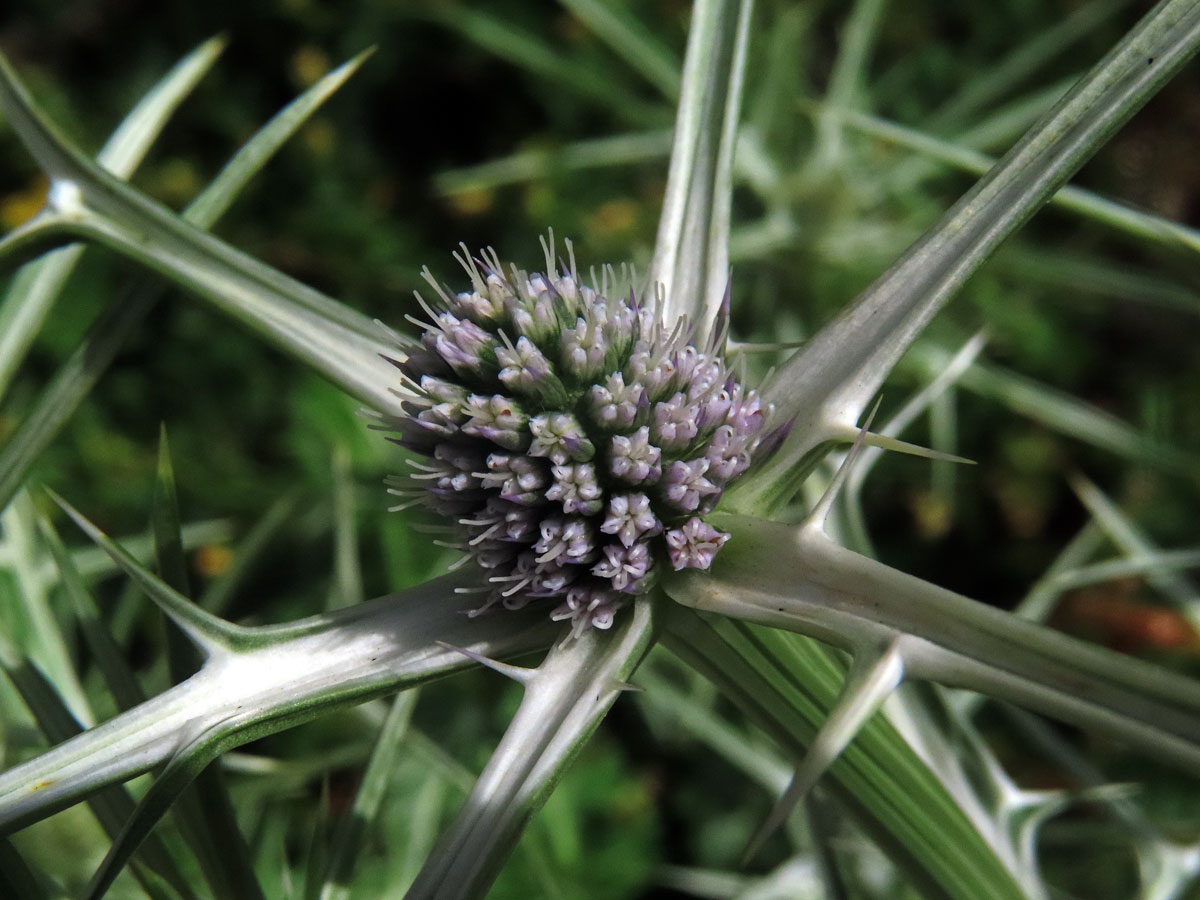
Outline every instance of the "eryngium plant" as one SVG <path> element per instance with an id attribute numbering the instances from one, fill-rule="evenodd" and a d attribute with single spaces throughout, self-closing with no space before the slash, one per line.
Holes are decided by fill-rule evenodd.
<path id="1" fill-rule="evenodd" d="M 634 673 L 656 641 L 715 685 L 799 763 L 758 838 L 783 821 L 818 780 L 887 854 L 901 875 L 874 892 L 894 896 L 901 882 L 932 898 L 1046 897 L 1032 838 L 1040 809 L 1000 773 L 961 711 L 922 694 L 895 693 L 906 678 L 969 688 L 1112 735 L 1177 764 L 1200 762 L 1200 685 L 1166 670 L 1101 650 L 925 583 L 839 545 L 835 508 L 875 447 L 923 452 L 860 420 L 888 372 L 946 300 L 1006 236 L 1028 219 L 1200 46 L 1200 5 L 1166 0 L 1067 93 L 959 203 L 860 298 L 751 390 L 725 364 L 730 192 L 751 16 L 750 4 L 701 0 L 693 15 L 658 241 L 647 281 L 588 283 L 550 257 L 540 278 L 503 266 L 493 254 L 463 260 L 475 284 L 463 295 L 443 289 L 419 340 L 396 335 L 205 233 L 261 163 L 358 64 L 333 72 L 262 129 L 180 216 L 124 183 L 173 107 L 216 56 L 213 44 L 200 48 L 143 101 L 94 163 L 58 134 L 6 63 L 0 64 L 0 109 L 51 182 L 45 209 L 0 244 L 10 263 L 80 239 L 116 250 L 228 313 L 344 388 L 418 451 L 419 497 L 455 519 L 466 568 L 411 590 L 282 625 L 231 624 L 188 600 L 180 573 L 181 537 L 169 457 L 163 452 L 154 515 L 158 576 L 61 500 L 81 527 L 179 626 L 204 655 L 200 671 L 154 698 L 143 698 L 58 535 L 18 492 L 27 469 L 156 296 L 143 284 L 96 330 L 0 456 L 6 546 L 33 546 L 37 527 L 121 713 L 84 731 L 70 715 L 87 701 L 63 647 L 40 653 L 53 686 L 11 638 L 0 641 L 0 662 L 54 747 L 0 774 L 0 824 L 11 832 L 87 799 L 114 841 L 85 894 L 104 895 L 126 863 L 149 895 L 191 897 L 198 891 L 177 863 L 179 843 L 152 830 L 173 806 L 214 897 L 263 895 L 213 762 L 234 746 L 479 662 L 520 681 L 525 696 L 495 752 L 408 891 L 413 898 L 484 895 L 528 822 L 617 697 L 650 673 Z M 33 260 L 14 280 L 3 363 L 12 372 L 78 256 L 73 246 Z M 1137 836 L 1146 895 L 1179 896 L 1193 881 L 1196 853 L 1163 841 L 1143 819 L 1121 807 Z M 411 707 L 396 701 L 354 809 L 368 818 Z M 58 891 L 6 841 L 0 843 L 0 877 L 14 897 L 41 897 Z M 355 855 L 351 828 L 313 893 L 341 896 Z M 1191 232 L 1110 210 L 1126 226 L 1158 229 L 1194 247 Z M 974 341 L 946 368 L 941 386 L 960 374 L 980 348 Z M 796 502 L 806 478 L 837 471 L 807 504 Z M 596 26 L 621 31 L 621 21 L 577 3 Z M 39 611 L 38 578 L 24 568 L 25 602 Z M 153 784 L 138 796 L 119 784 L 153 770 Z M 550 647 L 535 669 L 502 660 Z M 828 882 L 836 896 L 845 875 L 835 863 Z M 470 615 L 488 604 L 522 607 Z"/>
<path id="2" fill-rule="evenodd" d="M 547 245 L 545 274 L 509 271 L 493 254 L 478 262 L 462 260 L 474 290 L 453 294 L 435 285 L 445 309 L 425 308 L 423 346 L 398 363 L 413 397 L 405 403 L 406 415 L 389 419 L 403 445 L 427 458 L 410 480 L 394 482 L 392 494 L 414 494 L 439 515 L 458 521 L 461 542 L 453 545 L 487 574 L 487 600 L 474 615 L 499 603 L 512 610 L 541 597 L 558 601 L 549 618 L 569 621 L 575 638 L 591 627 L 608 630 L 625 601 L 649 594 L 664 563 L 675 570 L 707 568 L 728 536 L 704 522 L 729 484 L 749 467 L 768 415 L 754 390 L 745 391 L 723 361 L 724 325 L 711 329 L 705 346 L 696 348 L 692 326 L 684 317 L 665 325 L 654 302 L 640 302 L 635 294 L 614 300 L 581 282 L 573 260 L 557 275 L 553 248 Z"/>

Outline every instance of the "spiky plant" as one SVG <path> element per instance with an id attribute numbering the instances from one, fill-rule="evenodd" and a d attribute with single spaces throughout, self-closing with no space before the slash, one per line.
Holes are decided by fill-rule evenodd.
<path id="1" fill-rule="evenodd" d="M 206 234 L 251 174 L 354 68 L 356 60 L 322 80 L 259 133 L 181 216 L 123 182 L 169 113 L 216 55 L 205 45 L 145 98 L 96 163 L 76 151 L 47 120 L 6 63 L 0 63 L 0 110 L 51 182 L 44 209 L 0 243 L 0 256 L 13 264 L 75 240 L 100 244 L 156 272 L 239 320 L 345 389 L 416 452 L 417 498 L 451 520 L 465 567 L 414 589 L 286 624 L 247 626 L 223 620 L 184 596 L 173 480 L 165 454 L 154 517 L 158 576 L 67 504 L 61 506 L 203 652 L 201 670 L 155 697 L 143 699 L 55 529 L 17 495 L 28 468 L 156 297 L 145 284 L 98 326 L 0 456 L 6 547 L 18 547 L 36 521 L 119 714 L 82 732 L 70 713 L 88 705 L 41 596 L 25 597 L 53 687 L 11 638 L 0 639 L 0 662 L 54 747 L 0 774 L 0 822 L 9 833 L 87 799 L 114 839 L 86 894 L 102 896 L 127 864 L 151 896 L 196 895 L 154 827 L 172 807 L 216 897 L 262 896 L 213 762 L 233 748 L 287 727 L 481 663 L 516 679 L 525 691 L 506 733 L 408 890 L 411 897 L 483 896 L 537 810 L 657 642 L 714 684 L 798 763 L 776 807 L 747 849 L 754 851 L 818 782 L 880 844 L 912 889 L 935 898 L 1045 897 L 1032 835 L 1044 809 L 1006 780 L 968 725 L 969 714 L 929 693 L 895 693 L 904 680 L 967 688 L 1125 740 L 1157 758 L 1188 766 L 1200 761 L 1200 689 L 1193 681 L 960 597 L 841 545 L 856 536 L 853 496 L 874 448 L 947 456 L 907 445 L 863 418 L 885 377 L 939 309 L 1004 239 L 1029 218 L 1200 46 L 1200 4 L 1165 0 L 1039 120 L 988 174 L 855 302 L 754 386 L 731 374 L 726 345 L 731 184 L 751 20 L 750 3 L 700 0 L 693 14 L 658 239 L 647 278 L 583 280 L 573 261 L 561 269 L 550 238 L 544 273 L 530 275 L 486 251 L 462 258 L 472 284 L 438 290 L 419 339 L 399 335 Z M 37 258 L 15 277 L 3 361 L 10 374 L 79 253 L 74 246 Z M 1178 897 L 1192 883 L 1197 854 L 1164 841 L 1133 815 L 1147 894 Z M 369 810 L 412 710 L 402 698 L 387 717 L 359 801 Z M 0 843 L 0 878 L 15 897 L 56 894 L 7 841 Z M 356 833 L 348 827 L 315 894 L 343 896 Z M 1108 209 L 1124 225 L 1167 232 L 1194 247 L 1194 235 L 1169 223 Z M 964 372 L 980 347 L 970 342 L 914 408 Z M 581 15 L 620 34 L 623 21 L 581 2 Z M 153 770 L 153 782 L 137 796 L 118 785 Z M 1145 550 L 1126 570 L 1170 564 Z M 532 669 L 505 660 L 546 651 Z M 839 891 L 841 861 L 828 869 L 830 891 Z"/>
<path id="2" fill-rule="evenodd" d="M 473 290 L 452 294 L 433 283 L 445 308 L 438 312 L 426 305 L 421 349 L 399 343 L 407 386 L 406 415 L 387 420 L 403 445 L 428 458 L 409 479 L 394 481 L 391 493 L 416 497 L 396 510 L 421 501 L 458 524 L 460 564 L 471 561 L 488 577 L 478 589 L 488 597 L 473 616 L 499 604 L 517 610 L 536 598 L 558 600 L 550 619 L 571 621 L 571 638 L 590 628 L 610 629 L 621 606 L 650 594 L 662 568 L 707 570 L 728 536 L 703 521 L 733 481 L 750 467 L 770 411 L 728 371 L 722 357 L 726 324 L 714 323 L 700 349 L 696 345 L 697 326 L 683 317 L 668 325 L 659 318 L 656 299 L 608 299 L 619 284 L 613 271 L 599 291 L 580 283 L 573 256 L 558 274 L 551 243 L 546 245 L 546 275 L 506 269 L 493 252 L 477 263 L 462 259 Z"/>

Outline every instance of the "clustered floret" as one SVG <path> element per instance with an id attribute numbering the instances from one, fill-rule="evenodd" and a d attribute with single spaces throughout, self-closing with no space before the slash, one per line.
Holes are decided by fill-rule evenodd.
<path id="1" fill-rule="evenodd" d="M 546 275 L 505 269 L 493 252 L 478 260 L 460 259 L 472 280 L 472 290 L 454 295 L 430 279 L 442 302 L 427 312 L 421 344 L 397 364 L 405 378 L 405 416 L 388 420 L 402 445 L 426 457 L 408 478 L 392 481 L 392 492 L 424 504 L 456 521 L 457 545 L 487 574 L 485 609 L 497 603 L 515 609 L 538 597 L 559 601 L 550 618 L 571 621 L 573 635 L 612 625 L 618 607 L 649 590 L 663 561 L 675 568 L 707 569 L 728 537 L 704 521 L 732 480 L 749 468 L 769 415 L 755 391 L 743 388 L 721 358 L 719 333 L 697 348 L 687 322 L 663 325 L 653 304 L 640 301 L 631 291 L 626 299 L 608 299 L 606 288 L 581 284 L 572 260 L 558 272 L 549 250 Z"/>

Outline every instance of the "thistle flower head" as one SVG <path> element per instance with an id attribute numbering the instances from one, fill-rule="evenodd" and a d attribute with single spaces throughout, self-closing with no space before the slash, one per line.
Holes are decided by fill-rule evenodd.
<path id="1" fill-rule="evenodd" d="M 429 279 L 440 299 L 425 308 L 421 346 L 399 365 L 406 378 L 406 417 L 389 422 L 399 433 L 398 442 L 424 456 L 406 485 L 396 481 L 392 490 L 455 520 L 461 549 L 483 570 L 490 598 L 481 609 L 499 603 L 512 609 L 540 597 L 559 602 L 550 618 L 571 621 L 572 635 L 610 627 L 620 606 L 649 591 L 661 567 L 707 569 L 727 537 L 703 521 L 731 481 L 747 469 L 762 440 L 768 413 L 756 393 L 743 387 L 722 359 L 720 335 L 697 347 L 688 321 L 662 322 L 655 305 L 628 291 L 623 298 L 607 296 L 616 273 L 606 270 L 599 286 L 581 283 L 573 261 L 559 269 L 548 246 L 545 275 L 504 268 L 493 252 L 478 260 L 460 258 L 472 282 L 471 290 L 455 294 Z"/>

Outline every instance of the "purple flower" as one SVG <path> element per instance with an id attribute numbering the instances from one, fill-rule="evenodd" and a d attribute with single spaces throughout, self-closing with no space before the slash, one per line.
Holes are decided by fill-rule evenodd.
<path id="1" fill-rule="evenodd" d="M 706 358 L 702 361 L 697 361 L 686 386 L 687 399 L 694 401 L 699 400 L 710 394 L 715 386 L 723 383 L 726 379 L 727 375 L 724 365 L 717 360 Z M 724 411 L 720 415 L 724 415 Z"/>
<path id="2" fill-rule="evenodd" d="M 649 429 L 645 425 L 629 435 L 617 435 L 613 437 L 610 446 L 610 470 L 612 474 L 623 481 L 633 484 L 657 481 L 661 474 L 661 449 L 649 443 Z"/>
<path id="3" fill-rule="evenodd" d="M 673 462 L 664 479 L 665 489 L 664 494 L 667 501 L 676 508 L 683 511 L 695 511 L 699 508 L 703 499 L 714 494 L 719 494 L 721 489 L 705 477 L 710 464 L 704 457 L 686 462 L 682 461 Z"/>
<path id="4" fill-rule="evenodd" d="M 609 502 L 608 514 L 599 529 L 604 533 L 616 535 L 625 547 L 630 547 L 644 538 L 660 533 L 662 529 L 661 523 L 654 514 L 648 497 L 644 493 L 615 495 Z"/>
<path id="5" fill-rule="evenodd" d="M 757 436 L 766 424 L 767 412 L 762 406 L 761 401 L 755 391 L 744 392 L 739 384 L 733 391 L 734 402 L 729 417 L 729 421 L 738 435 L 745 437 Z"/>
<path id="6" fill-rule="evenodd" d="M 536 558 L 539 565 L 553 561 L 575 564 L 589 562 L 594 556 L 594 544 L 592 540 L 591 529 L 586 520 L 578 517 L 561 517 L 555 516 L 542 520 L 540 527 L 540 538 L 533 546 L 533 550 L 540 555 Z"/>
<path id="7" fill-rule="evenodd" d="M 464 403 L 469 393 L 465 388 L 445 380 L 427 375 L 420 378 L 419 384 L 422 392 L 428 396 L 434 403 Z"/>
<path id="8" fill-rule="evenodd" d="M 540 564 L 535 572 L 529 588 L 529 595 L 535 597 L 551 597 L 560 596 L 566 587 L 574 581 L 578 574 L 574 567 L 556 563 Z"/>
<path id="9" fill-rule="evenodd" d="M 751 460 L 749 448 L 750 440 L 737 434 L 731 425 L 721 425 L 714 433 L 705 451 L 705 457 L 709 464 L 708 477 L 722 484 L 726 483 L 748 468 Z"/>
<path id="10" fill-rule="evenodd" d="M 690 568 L 706 570 L 710 567 L 716 553 L 730 536 L 717 530 L 697 517 L 692 517 L 682 527 L 666 531 L 665 539 L 668 546 L 668 554 L 675 571 Z"/>
<path id="11" fill-rule="evenodd" d="M 608 342 L 603 330 L 604 320 L 595 312 L 604 308 L 602 304 L 596 304 L 592 316 L 585 318 L 581 316 L 576 321 L 574 327 L 563 332 L 561 338 L 561 352 L 566 372 L 577 378 L 590 380 L 602 375 L 608 350 Z"/>
<path id="12" fill-rule="evenodd" d="M 544 468 L 545 464 L 526 456 L 510 454 L 493 453 L 488 455 L 486 462 L 487 471 L 477 473 L 480 479 L 481 486 L 487 489 L 498 489 L 500 498 L 511 502 L 526 505 L 537 504 L 543 497 L 542 490 L 548 482 Z"/>
<path id="13" fill-rule="evenodd" d="M 502 314 L 503 305 L 494 301 L 490 296 L 482 294 L 477 291 L 458 293 L 453 299 L 452 303 L 453 311 L 481 325 L 493 322 Z"/>
<path id="14" fill-rule="evenodd" d="M 528 542 L 538 535 L 538 524 L 535 511 L 495 498 L 489 498 L 483 512 L 472 517 L 464 517 L 459 520 L 473 536 L 467 545 L 473 547 L 490 540 L 489 546 L 494 547 L 496 541 L 513 543 Z"/>
<path id="15" fill-rule="evenodd" d="M 645 389 L 636 384 L 626 386 L 622 372 L 615 372 L 607 377 L 603 385 L 595 385 L 590 388 L 589 397 L 591 414 L 598 425 L 605 430 L 616 431 L 631 428 L 648 405 Z"/>
<path id="16" fill-rule="evenodd" d="M 499 380 L 512 390 L 535 391 L 539 385 L 546 382 L 553 377 L 549 361 L 529 338 L 522 335 L 514 346 L 498 346 L 495 351 L 498 362 L 502 367 L 498 375 Z"/>
<path id="17" fill-rule="evenodd" d="M 659 564 L 706 569 L 727 537 L 699 518 L 715 507 L 726 485 L 749 467 L 771 411 L 732 375 L 712 340 L 698 348 L 690 322 L 661 322 L 656 306 L 635 296 L 608 298 L 608 289 L 582 284 L 572 264 L 561 271 L 549 250 L 545 275 L 505 267 L 491 250 L 476 259 L 462 254 L 472 290 L 457 293 L 432 282 L 441 304 L 423 305 L 428 317 L 421 345 L 396 365 L 405 376 L 403 416 L 383 420 L 400 431 L 399 442 L 423 456 L 405 482 L 389 481 L 389 491 L 405 499 L 397 509 L 420 502 L 455 521 L 457 543 L 483 572 L 490 595 L 477 613 L 497 606 L 515 610 L 537 598 L 555 599 L 551 619 L 570 622 L 570 635 L 611 627 L 620 608 L 651 589 Z M 601 275 L 601 285 L 620 282 L 610 268 Z"/>
<path id="18" fill-rule="evenodd" d="M 473 322 L 455 317 L 448 311 L 437 316 L 436 329 L 427 332 L 424 338 L 425 345 L 436 353 L 455 370 L 474 371 L 479 369 L 484 359 L 484 354 L 493 347 L 489 334 Z"/>
<path id="19" fill-rule="evenodd" d="M 607 629 L 612 627 L 620 600 L 607 591 L 598 588 L 572 587 L 566 591 L 564 603 L 551 612 L 550 618 L 555 621 L 571 620 L 570 638 L 578 638 L 589 628 Z"/>
<path id="20" fill-rule="evenodd" d="M 596 479 L 594 467 L 588 463 L 571 465 L 557 465 L 552 467 L 554 482 L 545 495 L 546 500 L 561 502 L 565 513 L 577 513 L 588 515 L 598 512 L 603 506 L 603 490 Z"/>
<path id="21" fill-rule="evenodd" d="M 609 545 L 604 548 L 604 559 L 592 567 L 592 573 L 610 581 L 613 587 L 620 591 L 631 593 L 640 593 L 653 564 L 648 545 L 643 542 L 629 547 L 618 545 Z"/>
<path id="22" fill-rule="evenodd" d="M 519 450 L 528 445 L 528 437 L 524 427 L 527 420 L 519 405 L 511 399 L 499 394 L 489 397 L 471 394 L 463 405 L 465 411 L 471 418 L 461 429 L 464 434 L 484 439 L 510 450 Z"/>
<path id="23" fill-rule="evenodd" d="M 652 437 L 664 449 L 685 449 L 699 434 L 701 407 L 697 404 L 688 402 L 685 394 L 678 392 L 667 401 L 655 404 L 653 415 Z"/>
<path id="24" fill-rule="evenodd" d="M 436 487 L 443 490 L 451 490 L 460 492 L 474 489 L 481 486 L 480 480 L 474 473 L 479 461 L 478 456 L 470 451 L 448 443 L 439 445 L 435 450 L 432 464 L 424 468 L 426 472 L 436 472 Z M 413 477 L 430 477 L 426 475 Z"/>
<path id="25" fill-rule="evenodd" d="M 575 417 L 568 413 L 549 413 L 534 417 L 529 424 L 529 430 L 533 437 L 528 451 L 531 456 L 546 457 L 556 464 L 562 465 L 572 460 L 586 461 L 594 457 L 595 445 L 591 442 Z"/>

